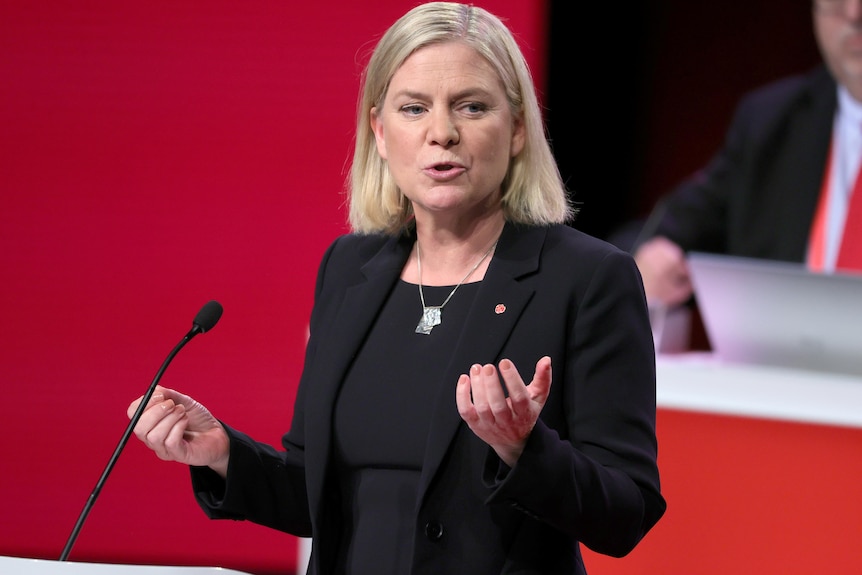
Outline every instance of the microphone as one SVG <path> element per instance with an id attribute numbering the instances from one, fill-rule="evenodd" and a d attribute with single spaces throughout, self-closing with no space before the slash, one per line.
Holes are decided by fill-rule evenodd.
<path id="1" fill-rule="evenodd" d="M 205 333 L 214 327 L 223 313 L 223 306 L 218 302 L 213 300 L 206 303 L 194 318 L 191 329 L 173 349 L 160 367 L 136 411 L 132 417 L 122 437 L 84 507 L 68 539 L 60 557 L 59 561 L 66 560 L 76 540 L 86 518 L 127 442 L 153 394 L 158 383 L 167 367 L 177 353 L 195 336 L 200 333 Z"/>
<path id="2" fill-rule="evenodd" d="M 195 317 L 193 321 L 193 328 L 186 337 L 189 339 L 198 333 L 204 333 L 212 329 L 219 320 L 223 312 L 223 308 L 219 302 L 212 300 L 204 305 Z"/>

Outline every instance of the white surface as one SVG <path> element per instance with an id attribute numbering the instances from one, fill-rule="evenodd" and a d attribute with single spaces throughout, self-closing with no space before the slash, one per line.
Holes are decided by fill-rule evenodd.
<path id="1" fill-rule="evenodd" d="M 657 355 L 657 407 L 703 412 L 843 426 L 862 427 L 862 377 L 797 369 L 724 362 L 707 352 Z"/>
<path id="2" fill-rule="evenodd" d="M 58 561 L 0 556 L 0 572 L 4 575 L 88 575 L 92 574 L 101 575 L 249 575 L 244 572 L 216 567 L 166 566 L 136 565 L 129 565 L 105 563 L 89 563 L 65 561 Z"/>
<path id="3" fill-rule="evenodd" d="M 649 314 L 655 348 L 657 353 L 678 353 L 689 350 L 691 326 L 691 309 L 684 306 L 669 307 L 659 304 L 651 304 L 649 308 Z"/>
<path id="4" fill-rule="evenodd" d="M 312 538 L 300 538 L 299 542 L 297 566 L 297 575 L 304 575 L 306 572 L 310 557 L 312 544 Z"/>

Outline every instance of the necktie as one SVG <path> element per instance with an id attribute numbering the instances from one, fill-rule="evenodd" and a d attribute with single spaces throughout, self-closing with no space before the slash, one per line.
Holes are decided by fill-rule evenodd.
<path id="1" fill-rule="evenodd" d="M 848 208 L 844 226 L 841 245 L 836 264 L 836 269 L 846 271 L 851 270 L 862 271 L 862 170 L 861 168 L 855 182 Z"/>
<path id="2" fill-rule="evenodd" d="M 842 236 L 835 268 L 840 271 L 862 271 L 862 168 L 860 168 L 855 180 L 846 215 Z M 827 170 L 823 181 L 817 208 L 812 224 L 809 240 L 809 251 L 807 261 L 808 267 L 814 271 L 824 272 L 824 267 L 826 236 L 826 220 L 832 187 L 831 183 L 833 167 L 833 151 L 830 146 L 827 162 Z"/>

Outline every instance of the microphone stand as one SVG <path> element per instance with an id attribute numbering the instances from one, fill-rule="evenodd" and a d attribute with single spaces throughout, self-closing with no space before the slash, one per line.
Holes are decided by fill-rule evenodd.
<path id="1" fill-rule="evenodd" d="M 59 558 L 59 561 L 66 561 L 86 519 L 113 468 L 152 396 L 158 383 L 171 361 L 191 338 L 204 330 L 196 323 L 193 327 L 173 349 L 164 361 L 153 380 L 126 428 L 118 444 L 83 508 Z"/>

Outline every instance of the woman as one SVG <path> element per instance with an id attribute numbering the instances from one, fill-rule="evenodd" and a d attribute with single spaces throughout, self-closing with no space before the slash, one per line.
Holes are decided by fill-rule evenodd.
<path id="1" fill-rule="evenodd" d="M 544 133 L 537 100 L 524 59 L 509 31 L 496 17 L 475 6 L 439 2 L 420 5 L 398 20 L 379 41 L 364 74 L 351 179 L 350 218 L 354 233 L 339 238 L 327 249 L 319 270 L 305 363 L 290 429 L 278 451 L 222 424 L 197 402 L 173 390 L 158 388 L 134 432 L 163 459 L 191 464 L 195 496 L 210 517 L 248 520 L 314 540 L 308 573 L 437 573 L 585 573 L 578 542 L 599 552 L 621 557 L 634 547 L 665 511 L 656 464 L 654 348 L 640 278 L 630 256 L 565 224 L 572 214 Z"/>

